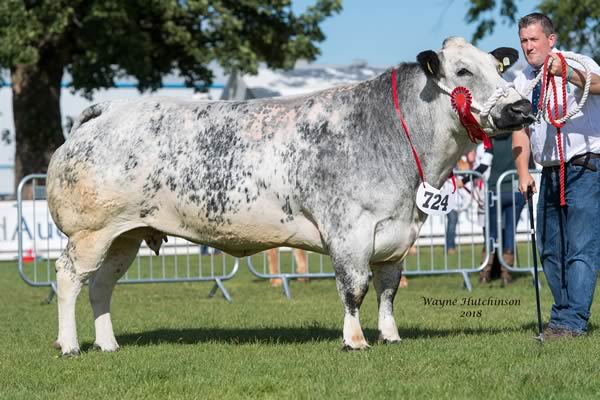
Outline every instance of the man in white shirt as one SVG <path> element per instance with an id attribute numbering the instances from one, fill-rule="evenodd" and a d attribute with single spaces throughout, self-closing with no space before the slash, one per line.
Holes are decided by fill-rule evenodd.
<path id="1" fill-rule="evenodd" d="M 586 333 L 594 291 L 600 266 L 600 168 L 600 95 L 600 67 L 592 59 L 579 55 L 593 71 L 589 97 L 582 110 L 567 121 L 561 129 L 562 158 L 557 141 L 557 128 L 543 121 L 513 133 L 513 153 L 519 177 L 519 190 L 525 195 L 529 186 L 536 193 L 535 182 L 528 169 L 528 162 L 531 148 L 535 161 L 543 166 L 537 214 L 537 228 L 538 248 L 545 275 L 554 299 L 550 321 L 543 333 L 547 339 L 579 336 Z M 514 82 L 517 90 L 524 94 L 549 55 L 554 59 L 547 75 L 555 77 L 559 111 L 562 117 L 563 108 L 562 103 L 563 67 L 554 47 L 557 38 L 551 20 L 543 14 L 532 13 L 519 20 L 519 36 L 523 53 L 529 65 L 517 75 Z M 567 82 L 567 110 L 573 110 L 581 99 L 585 82 L 585 71 L 576 61 L 568 59 L 565 73 Z M 533 112 L 537 111 L 538 102 L 534 89 L 532 102 Z M 561 185 L 561 157 L 564 161 L 564 185 Z M 565 204 L 561 206 L 561 191 L 564 195 Z M 555 104 L 552 97 L 550 104 L 554 113 Z"/>

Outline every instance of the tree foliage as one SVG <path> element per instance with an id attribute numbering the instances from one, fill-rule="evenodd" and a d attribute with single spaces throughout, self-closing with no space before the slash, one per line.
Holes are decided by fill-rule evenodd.
<path id="1" fill-rule="evenodd" d="M 536 8 L 541 12 L 549 16 L 553 21 L 558 38 L 557 47 L 567 50 L 575 51 L 592 56 L 596 61 L 600 63 L 600 1 L 596 0 L 540 0 Z M 465 18 L 468 23 L 477 23 L 477 27 L 472 39 L 475 43 L 480 39 L 493 33 L 496 22 L 493 16 L 499 14 L 501 21 L 511 24 L 515 24 L 521 16 L 518 7 L 519 0 L 469 0 L 470 5 Z"/>
<path id="2" fill-rule="evenodd" d="M 314 43 L 324 40 L 324 35 L 318 26 L 324 19 L 341 9 L 341 0 L 319 0 L 303 14 L 297 15 L 291 11 L 291 0 L 17 0 L 3 0 L 0 4 L 0 66 L 6 68 L 21 64 L 35 65 L 41 61 L 42 53 L 50 51 L 55 53 L 54 61 L 63 63 L 73 79 L 73 87 L 88 92 L 113 85 L 115 79 L 124 76 L 134 76 L 139 82 L 140 90 L 159 88 L 162 76 L 174 70 L 179 72 L 190 86 L 211 82 L 212 74 L 206 65 L 216 59 L 224 68 L 256 73 L 258 62 L 265 61 L 270 67 L 290 68 L 298 58 L 314 59 L 320 52 Z"/>
<path id="3" fill-rule="evenodd" d="M 341 10 L 341 0 L 318 0 L 302 14 L 293 13 L 290 0 L 1 0 L 0 5 L 0 68 L 10 69 L 11 74 L 16 140 L 15 172 L 17 181 L 27 173 L 44 171 L 52 153 L 62 142 L 60 114 L 60 84 L 65 70 L 69 72 L 73 90 L 89 96 L 97 89 L 112 87 L 117 79 L 127 76 L 137 78 L 139 90 L 159 89 L 163 75 L 177 71 L 189 87 L 202 88 L 211 83 L 213 76 L 208 64 L 216 60 L 226 71 L 237 70 L 243 73 L 255 73 L 260 61 L 274 68 L 291 68 L 298 58 L 312 60 L 320 53 L 315 44 L 325 39 L 319 25 L 327 17 Z"/>

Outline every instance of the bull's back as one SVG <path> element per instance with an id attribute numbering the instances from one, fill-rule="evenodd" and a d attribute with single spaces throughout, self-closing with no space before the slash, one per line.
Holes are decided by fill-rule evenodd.
<path id="1" fill-rule="evenodd" d="M 79 230 L 97 230 L 111 224 L 119 224 L 122 230 L 144 226 L 204 243 L 211 241 L 234 243 L 239 247 L 252 247 L 254 241 L 265 248 L 287 240 L 305 247 L 320 246 L 320 236 L 314 225 L 304 217 L 295 201 L 291 183 L 293 173 L 281 159 L 287 144 L 293 139 L 292 127 L 281 129 L 281 121 L 291 125 L 295 117 L 283 107 L 273 105 L 253 107 L 239 103 L 188 103 L 162 99 L 123 104 L 91 118 L 71 133 L 69 140 L 54 154 L 49 170 L 48 196 L 53 216 L 59 227 L 68 235 Z"/>

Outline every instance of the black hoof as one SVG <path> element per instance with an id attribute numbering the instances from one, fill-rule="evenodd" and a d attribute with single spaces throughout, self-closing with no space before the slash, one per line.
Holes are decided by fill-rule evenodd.
<path id="1" fill-rule="evenodd" d="M 362 348 L 354 348 L 344 342 L 343 342 L 341 347 L 340 350 L 340 351 L 344 352 L 348 352 L 363 351 L 367 350 L 371 347 L 367 345 L 366 347 Z"/>
<path id="2" fill-rule="evenodd" d="M 75 349 L 71 351 L 66 353 L 62 353 L 61 356 L 62 359 L 66 359 L 75 358 L 80 356 L 80 352 L 79 349 Z"/>
<path id="3" fill-rule="evenodd" d="M 401 343 L 401 339 L 399 340 L 394 340 L 379 338 L 378 342 L 381 344 L 386 345 L 394 345 L 399 344 Z"/>
<path id="4" fill-rule="evenodd" d="M 342 344 L 340 351 L 345 352 L 351 352 L 356 350 L 350 346 L 346 344 Z"/>
<path id="5" fill-rule="evenodd" d="M 102 352 L 109 353 L 116 352 L 120 350 L 120 347 L 115 348 L 117 349 L 111 350 L 103 350 L 99 344 L 95 343 L 93 345 L 93 350 Z"/>

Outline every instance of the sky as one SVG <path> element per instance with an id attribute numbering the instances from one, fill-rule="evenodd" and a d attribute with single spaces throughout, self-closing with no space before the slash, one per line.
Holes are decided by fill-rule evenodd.
<path id="1" fill-rule="evenodd" d="M 349 64 L 358 59 L 367 61 L 369 65 L 385 67 L 405 61 L 415 61 L 417 54 L 424 50 L 439 50 L 444 39 L 450 36 L 462 36 L 470 40 L 476 28 L 476 23 L 470 25 L 465 22 L 468 0 L 343 0 L 343 9 L 341 13 L 328 18 L 321 26 L 327 40 L 317 45 L 321 50 L 321 55 L 315 62 L 321 64 Z M 488 52 L 500 47 L 513 47 L 520 51 L 516 25 L 509 26 L 500 22 L 498 17 L 495 32 L 478 43 L 478 47 Z M 538 1 L 528 0 L 515 0 L 518 8 L 517 16 L 520 17 L 534 11 Z M 315 0 L 292 0 L 295 11 L 302 11 L 308 6 L 314 4 Z M 495 16 L 500 16 L 496 10 Z"/>

